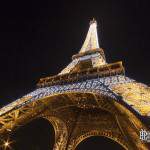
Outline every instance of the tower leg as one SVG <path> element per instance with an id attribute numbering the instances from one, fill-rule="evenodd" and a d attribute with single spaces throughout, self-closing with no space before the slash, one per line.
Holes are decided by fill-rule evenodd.
<path id="1" fill-rule="evenodd" d="M 62 120 L 55 117 L 52 117 L 49 116 L 45 117 L 47 120 L 49 120 L 49 122 L 53 125 L 55 133 L 55 143 L 53 149 L 54 150 L 66 150 L 67 138 L 68 140 L 68 134 L 66 125 Z"/>

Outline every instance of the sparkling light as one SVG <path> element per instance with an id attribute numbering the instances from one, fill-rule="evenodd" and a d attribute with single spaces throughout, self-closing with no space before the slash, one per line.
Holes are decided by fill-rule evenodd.
<path id="1" fill-rule="evenodd" d="M 8 147 L 9 146 L 9 142 L 7 140 L 4 144 L 5 147 Z"/>
<path id="2" fill-rule="evenodd" d="M 4 150 L 8 150 L 12 149 L 11 146 L 11 145 L 13 142 L 14 141 L 10 141 L 8 138 L 6 141 L 5 139 L 3 146 Z"/>

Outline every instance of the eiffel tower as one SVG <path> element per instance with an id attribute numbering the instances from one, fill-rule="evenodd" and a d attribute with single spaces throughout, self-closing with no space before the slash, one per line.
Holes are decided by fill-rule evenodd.
<path id="1" fill-rule="evenodd" d="M 53 125 L 55 132 L 55 139 L 54 150 L 74 150 L 80 142 L 89 137 L 94 136 L 103 136 L 111 139 L 121 145 L 124 149 L 131 150 L 148 150 L 148 144 L 140 139 L 140 129 L 149 131 L 150 101 L 150 88 L 146 85 L 138 82 L 126 76 L 125 75 L 125 70 L 121 61 L 113 63 L 107 63 L 103 49 L 99 45 L 97 31 L 97 24 L 96 20 L 92 20 L 90 23 L 89 29 L 83 46 L 77 54 L 72 56 L 72 60 L 70 64 L 63 69 L 59 74 L 52 76 L 40 79 L 35 90 L 0 109 L 0 137 L 1 139 L 18 129 L 20 125 L 22 126 L 37 118 L 45 118 Z"/>

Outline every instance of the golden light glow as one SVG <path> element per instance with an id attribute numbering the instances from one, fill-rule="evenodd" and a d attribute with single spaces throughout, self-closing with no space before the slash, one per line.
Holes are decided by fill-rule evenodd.
<path id="1" fill-rule="evenodd" d="M 8 138 L 6 141 L 5 140 L 3 146 L 4 150 L 10 150 L 11 149 L 11 145 L 12 141 L 11 142 Z"/>
<path id="2" fill-rule="evenodd" d="M 5 147 L 8 147 L 9 146 L 9 142 L 7 140 L 4 144 Z"/>

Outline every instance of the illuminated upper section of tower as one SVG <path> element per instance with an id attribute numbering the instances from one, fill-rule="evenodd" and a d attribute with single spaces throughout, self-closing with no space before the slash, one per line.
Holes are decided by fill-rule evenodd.
<path id="1" fill-rule="evenodd" d="M 84 43 L 79 53 L 83 53 L 89 50 L 98 49 L 100 48 L 99 45 L 98 37 L 97 32 L 97 24 L 96 20 L 92 19 L 94 20 L 90 21 L 90 25 L 86 38 Z"/>
<path id="2" fill-rule="evenodd" d="M 122 66 L 122 62 L 109 63 L 109 65 L 106 61 L 104 52 L 102 48 L 100 48 L 98 39 L 97 28 L 97 24 L 96 20 L 93 19 L 90 23 L 89 29 L 83 45 L 78 53 L 72 56 L 72 60 L 59 74 L 52 76 L 40 79 L 39 83 L 38 81 L 38 86 L 42 87 L 44 86 L 48 86 L 56 84 L 60 84 L 63 82 L 71 82 L 79 80 L 83 80 L 83 78 L 93 78 L 96 76 L 101 77 L 105 77 L 115 75 L 120 75 L 124 74 L 124 67 Z"/>
<path id="3" fill-rule="evenodd" d="M 79 53 L 75 55 L 74 54 L 72 58 L 73 60 L 67 67 L 62 70 L 60 74 L 64 74 L 72 72 L 74 72 L 89 68 L 98 67 L 106 64 L 105 53 L 104 55 L 103 49 L 99 47 L 99 44 L 97 30 L 97 24 L 96 20 L 93 19 L 90 23 L 89 29 L 85 40 L 82 47 L 79 52 Z"/>

